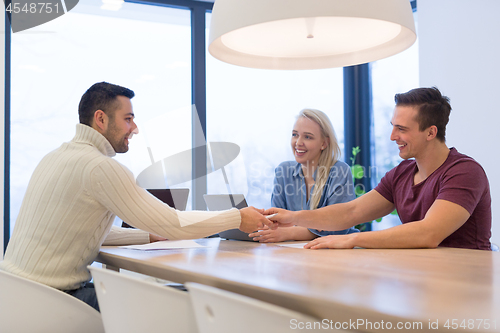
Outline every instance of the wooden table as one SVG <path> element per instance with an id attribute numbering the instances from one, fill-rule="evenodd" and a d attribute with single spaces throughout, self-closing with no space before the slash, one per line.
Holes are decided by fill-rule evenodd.
<path id="1" fill-rule="evenodd" d="M 217 238 L 196 240 L 205 248 L 177 250 L 141 251 L 107 247 L 102 248 L 97 260 L 109 266 L 121 268 L 180 283 L 191 281 L 210 285 L 256 298 L 324 319 L 325 327 L 343 327 L 366 332 L 380 332 L 382 328 L 408 332 L 453 332 L 462 331 L 485 332 L 500 332 L 500 253 L 485 251 L 447 248 L 429 249 L 385 250 L 360 249 L 346 250 L 310 250 L 281 247 L 277 245 L 238 241 L 221 240 Z"/>

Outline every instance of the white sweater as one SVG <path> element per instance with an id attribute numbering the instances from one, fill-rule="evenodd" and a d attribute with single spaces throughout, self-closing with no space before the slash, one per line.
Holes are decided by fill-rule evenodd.
<path id="1" fill-rule="evenodd" d="M 225 230 L 239 227 L 240 215 L 237 209 L 220 212 L 195 211 L 187 212 L 178 211 L 161 202 L 136 184 L 132 173 L 124 166 L 110 157 L 115 156 L 115 151 L 105 137 L 89 126 L 78 124 L 76 135 L 72 141 L 45 156 L 35 170 L 29 183 L 4 259 L 0 264 L 0 269 L 19 275 L 62 290 L 78 289 L 82 283 L 90 280 L 90 274 L 86 266 L 92 263 L 111 228 L 115 215 L 136 228 L 171 239 L 193 239 L 206 236 Z M 147 234 L 141 231 L 125 231 L 126 237 L 114 234 L 110 243 L 119 244 L 121 239 L 130 242 L 146 241 Z"/>

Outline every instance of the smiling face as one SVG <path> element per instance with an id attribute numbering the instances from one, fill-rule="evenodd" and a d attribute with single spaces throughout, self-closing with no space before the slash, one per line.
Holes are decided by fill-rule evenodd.
<path id="1" fill-rule="evenodd" d="M 317 166 L 322 150 L 327 147 L 327 141 L 322 135 L 320 126 L 315 122 L 308 118 L 300 116 L 295 123 L 292 133 L 291 144 L 294 155 L 297 162 L 304 165 L 304 164 Z"/>
<path id="2" fill-rule="evenodd" d="M 102 134 L 110 142 L 116 153 L 124 153 L 128 151 L 129 138 L 132 133 L 137 133 L 137 127 L 134 121 L 134 115 L 131 102 L 129 98 L 122 96 L 117 96 L 117 101 L 121 104 L 108 119 L 109 123 L 106 129 Z"/>
<path id="3" fill-rule="evenodd" d="M 399 152 L 399 156 L 404 159 L 417 158 L 425 153 L 426 148 L 429 141 L 429 129 L 422 131 L 419 130 L 419 125 L 416 119 L 418 112 L 417 107 L 409 106 L 396 106 L 395 108 L 393 117 L 391 121 L 393 128 L 390 139 L 398 144 Z"/>

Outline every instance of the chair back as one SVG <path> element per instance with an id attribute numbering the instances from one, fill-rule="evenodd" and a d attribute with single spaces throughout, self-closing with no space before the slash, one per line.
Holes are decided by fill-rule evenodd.
<path id="1" fill-rule="evenodd" d="M 104 329 L 101 316 L 97 311 L 85 303 L 57 289 L 9 273 L 4 271 L 0 271 L 0 332 L 11 333 L 28 333 L 39 332 L 62 333 L 104 333 Z"/>
<path id="2" fill-rule="evenodd" d="M 237 294 L 209 286 L 187 282 L 186 286 L 189 292 L 193 306 L 200 333 L 244 333 L 267 332 L 279 333 L 302 332 L 319 332 L 321 321 L 313 317 L 278 306 L 245 296 Z M 307 325 L 312 325 L 308 330 Z M 314 322 L 317 325 L 315 330 Z"/>
<path id="3" fill-rule="evenodd" d="M 173 288 L 142 280 L 106 269 L 101 269 L 89 266 L 94 282 L 106 333 L 136 333 L 141 332 L 154 333 L 158 332 L 187 333 L 197 333 L 196 324 L 189 297 L 187 293 Z"/>

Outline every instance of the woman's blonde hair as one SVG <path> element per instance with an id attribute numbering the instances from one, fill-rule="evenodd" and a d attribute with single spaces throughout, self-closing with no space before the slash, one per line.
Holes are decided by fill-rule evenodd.
<path id="1" fill-rule="evenodd" d="M 316 177 L 314 189 L 310 199 L 310 210 L 316 209 L 322 196 L 323 190 L 329 176 L 330 170 L 340 157 L 341 154 L 337 139 L 331 122 L 326 114 L 320 110 L 310 109 L 302 109 L 297 117 L 297 118 L 302 117 L 308 118 L 318 124 L 323 138 L 327 139 L 327 147 L 321 152 L 316 171 Z"/>

